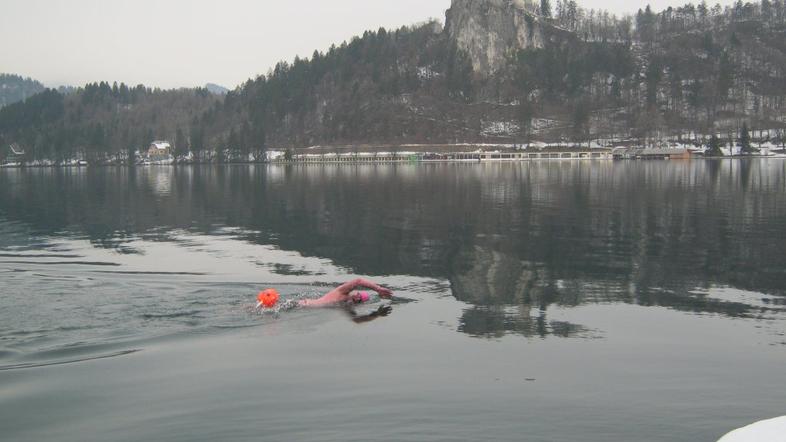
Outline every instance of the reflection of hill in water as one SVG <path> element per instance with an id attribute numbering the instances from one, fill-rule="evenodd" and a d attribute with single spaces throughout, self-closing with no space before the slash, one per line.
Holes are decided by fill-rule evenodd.
<path id="1" fill-rule="evenodd" d="M 756 315 L 781 306 L 776 302 L 764 306 L 695 294 L 696 290 L 724 285 L 781 297 L 786 283 L 786 239 L 781 232 L 786 213 L 786 163 L 774 160 L 709 162 L 633 162 L 409 165 L 177 168 L 58 170 L 7 170 L 0 174 L 0 214 L 13 221 L 22 221 L 40 233 L 71 231 L 76 235 L 87 235 L 96 246 L 122 249 L 127 238 L 140 236 L 165 241 L 174 228 L 208 233 L 222 226 L 239 227 L 249 242 L 274 245 L 310 256 L 326 257 L 361 274 L 411 274 L 449 279 L 455 297 L 475 305 L 462 320 L 462 329 L 472 334 L 505 332 L 571 334 L 578 326 L 551 324 L 544 316 L 549 305 L 573 306 L 588 303 L 622 302 L 664 306 L 685 311 L 731 315 Z M 528 313 L 509 313 L 508 306 Z"/>
<path id="2" fill-rule="evenodd" d="M 473 336 L 490 338 L 501 337 L 508 333 L 518 334 L 529 337 L 539 337 L 556 336 L 560 337 L 589 336 L 589 331 L 582 326 L 563 321 L 551 321 L 547 319 L 546 310 L 531 311 L 527 306 L 520 306 L 513 308 L 507 308 L 500 306 L 491 307 L 477 306 L 465 311 L 460 321 L 459 331 Z"/>

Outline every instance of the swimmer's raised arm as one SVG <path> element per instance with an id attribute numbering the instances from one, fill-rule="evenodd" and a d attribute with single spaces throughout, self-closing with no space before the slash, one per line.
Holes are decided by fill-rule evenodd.
<path id="1" fill-rule="evenodd" d="M 355 289 L 359 287 L 367 288 L 375 291 L 383 298 L 391 298 L 393 293 L 392 291 L 373 282 L 362 278 L 357 278 L 343 284 L 335 289 L 343 294 L 348 295 Z"/>

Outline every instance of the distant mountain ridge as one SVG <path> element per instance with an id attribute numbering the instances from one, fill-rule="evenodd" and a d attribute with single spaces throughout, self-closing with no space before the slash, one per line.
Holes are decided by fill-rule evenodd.
<path id="1" fill-rule="evenodd" d="M 226 95 L 229 91 L 230 90 L 222 86 L 212 83 L 207 83 L 204 88 L 208 90 L 211 93 L 218 95 Z"/>
<path id="2" fill-rule="evenodd" d="M 0 108 L 4 107 L 10 104 L 25 100 L 29 97 L 45 90 L 45 87 L 38 81 L 28 78 L 24 78 L 18 75 L 12 74 L 0 73 Z"/>

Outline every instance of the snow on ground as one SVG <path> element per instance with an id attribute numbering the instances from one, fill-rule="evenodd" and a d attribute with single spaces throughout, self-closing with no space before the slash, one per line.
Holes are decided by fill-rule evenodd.
<path id="1" fill-rule="evenodd" d="M 285 153 L 284 151 L 267 151 L 266 154 L 267 158 L 265 158 L 269 161 L 272 161 L 277 159 L 283 157 Z"/>
<path id="2" fill-rule="evenodd" d="M 722 151 L 724 155 L 739 155 L 741 151 L 741 147 L 737 146 L 732 147 L 724 146 L 726 147 L 721 147 L 721 151 Z"/>
<path id="3" fill-rule="evenodd" d="M 535 132 L 554 128 L 560 125 L 559 120 L 542 118 L 533 118 L 531 124 L 532 128 Z"/>
<path id="4" fill-rule="evenodd" d="M 423 67 L 417 67 L 417 75 L 420 80 L 430 80 L 439 76 L 440 73 L 433 71 L 430 67 L 427 66 Z"/>
<path id="5" fill-rule="evenodd" d="M 520 125 L 511 121 L 486 121 L 482 121 L 481 135 L 486 136 L 512 136 L 516 134 L 520 131 Z"/>
<path id="6" fill-rule="evenodd" d="M 786 416 L 758 422 L 753 424 L 733 431 L 721 438 L 718 442 L 786 442 Z"/>

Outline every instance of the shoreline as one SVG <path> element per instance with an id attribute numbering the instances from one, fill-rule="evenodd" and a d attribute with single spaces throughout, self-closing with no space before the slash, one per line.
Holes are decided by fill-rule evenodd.
<path id="1" fill-rule="evenodd" d="M 661 160 L 786 158 L 786 150 L 768 146 L 752 153 L 741 154 L 734 149 L 725 149 L 722 156 L 705 156 L 705 151 L 685 146 L 673 147 L 637 147 L 621 146 L 613 148 L 603 147 L 545 146 L 538 148 L 517 148 L 507 145 L 451 144 L 410 145 L 393 146 L 371 145 L 343 146 L 316 146 L 283 150 L 272 149 L 246 157 L 223 158 L 229 156 L 229 151 L 208 151 L 201 160 L 195 162 L 193 153 L 176 158 L 170 154 L 153 160 L 138 154 L 130 165 L 125 158 L 90 160 L 71 158 L 58 162 L 47 159 L 24 161 L 21 157 L 7 158 L 0 168 L 70 168 L 93 167 L 136 167 L 202 165 L 281 164 L 359 164 L 461 162 L 498 162 L 604 160 Z"/>
<path id="2" fill-rule="evenodd" d="M 668 158 L 644 158 L 580 157 L 509 158 L 471 159 L 413 159 L 405 157 L 398 159 L 377 159 L 357 158 L 290 160 L 256 161 L 190 162 L 163 164 L 108 164 L 104 163 L 76 165 L 66 164 L 0 164 L 0 169 L 71 169 L 123 167 L 129 168 L 170 167 L 201 166 L 280 165 L 335 164 L 374 164 L 461 163 L 511 163 L 534 162 L 575 161 L 603 161 L 624 162 L 647 161 L 739 160 L 766 159 L 786 160 L 786 154 L 778 154 L 774 155 L 743 155 L 706 157 L 701 155 L 696 155 L 689 158 L 672 159 Z"/>
<path id="3" fill-rule="evenodd" d="M 741 155 L 737 147 L 724 147 L 721 156 L 705 156 L 705 149 L 690 144 L 652 145 L 648 147 L 632 144 L 613 147 L 594 141 L 585 146 L 557 143 L 536 143 L 525 146 L 521 144 L 488 143 L 420 144 L 397 144 L 315 145 L 307 147 L 287 148 L 273 148 L 244 155 L 238 155 L 229 149 L 201 151 L 198 155 L 192 152 L 176 157 L 168 150 L 152 158 L 140 150 L 133 156 L 134 161 L 129 164 L 128 158 L 120 156 L 110 156 L 93 160 L 77 157 L 56 161 L 49 159 L 25 160 L 23 151 L 6 157 L 0 168 L 49 168 L 114 167 L 178 166 L 185 165 L 296 164 L 343 163 L 356 164 L 379 163 L 454 162 L 503 162 L 577 160 L 656 160 L 786 158 L 786 148 L 769 142 L 759 145 L 759 150 Z M 195 162 L 196 157 L 202 158 Z"/>

